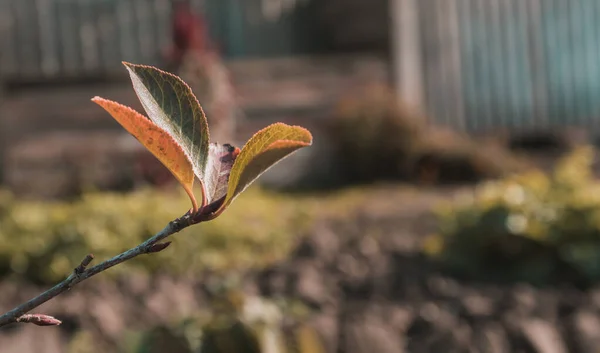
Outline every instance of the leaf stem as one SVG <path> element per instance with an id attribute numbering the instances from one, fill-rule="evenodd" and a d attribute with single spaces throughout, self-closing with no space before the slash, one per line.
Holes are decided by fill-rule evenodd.
<path id="1" fill-rule="evenodd" d="M 44 292 L 0 316 L 0 327 L 13 323 L 20 322 L 32 322 L 27 320 L 21 319 L 25 314 L 57 296 L 67 291 L 77 284 L 93 276 L 110 268 L 140 255 L 152 253 L 165 249 L 168 245 L 161 246 L 157 246 L 159 242 L 176 233 L 194 224 L 191 213 L 187 212 L 184 216 L 172 221 L 164 228 L 153 236 L 137 246 L 126 251 L 116 256 L 90 268 L 86 268 L 94 258 L 91 254 L 87 255 L 66 279 Z"/>

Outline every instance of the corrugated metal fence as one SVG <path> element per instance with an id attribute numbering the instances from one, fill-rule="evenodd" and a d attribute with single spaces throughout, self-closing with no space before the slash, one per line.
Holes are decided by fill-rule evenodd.
<path id="1" fill-rule="evenodd" d="M 415 0 L 419 7 L 423 70 L 426 104 L 432 116 L 439 122 L 467 130 L 476 130 L 500 127 L 534 127 L 558 125 L 580 125 L 590 128 L 600 128 L 600 0 Z M 95 76 L 122 72 L 120 61 L 124 60 L 150 64 L 160 64 L 162 51 L 170 44 L 170 0 L 0 0 L 0 39 L 0 74 L 21 79 L 74 76 Z M 261 0 L 194 0 L 197 9 L 205 9 L 216 41 L 221 45 L 226 56 L 274 56 L 319 51 L 318 34 L 310 22 L 313 1 L 298 2 L 294 14 L 286 13 L 274 22 L 264 17 Z"/>
<path id="2" fill-rule="evenodd" d="M 0 0 L 0 73 L 9 78 L 34 79 L 71 76 L 78 77 L 121 73 L 122 69 L 119 64 L 122 60 L 148 64 L 159 64 L 162 59 L 162 52 L 170 43 L 171 0 Z M 195 10 L 203 11 L 208 21 L 211 35 L 226 57 L 276 56 L 315 52 L 321 49 L 321 37 L 312 24 L 313 1 L 299 0 L 275 2 L 260 0 L 191 0 Z"/>
<path id="3" fill-rule="evenodd" d="M 119 63 L 123 60 L 153 64 L 160 60 L 160 52 L 169 42 L 170 0 L 0 0 L 0 32 L 4 32 L 0 49 L 0 73 L 8 77 L 17 77 L 21 79 L 110 74 L 121 69 Z"/>
<path id="4" fill-rule="evenodd" d="M 439 122 L 467 130 L 492 129 L 498 127 L 523 127 L 530 128 L 563 125 L 578 125 L 593 129 L 600 127 L 600 0 L 419 0 L 420 23 L 426 104 L 432 116 Z"/>
<path id="5" fill-rule="evenodd" d="M 224 56 L 229 58 L 270 57 L 301 55 L 323 52 L 325 48 L 323 33 L 315 18 L 315 9 L 322 0 L 203 0 L 204 9 L 210 23 L 210 29 L 214 39 L 222 50 Z"/>

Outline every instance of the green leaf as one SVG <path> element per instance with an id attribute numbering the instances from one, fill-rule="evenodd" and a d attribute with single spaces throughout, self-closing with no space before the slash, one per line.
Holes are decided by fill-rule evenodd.
<path id="1" fill-rule="evenodd" d="M 312 134 L 307 130 L 298 126 L 292 126 L 281 123 L 275 123 L 257 132 L 245 145 L 237 157 L 230 172 L 226 197 L 223 203 L 213 216 L 216 217 L 242 192 L 263 173 L 287 156 L 299 149 L 308 146 L 312 144 Z"/>
<path id="2" fill-rule="evenodd" d="M 133 64 L 123 62 L 129 73 L 135 91 L 150 120 L 171 135 L 182 148 L 192 164 L 194 173 L 202 182 L 208 158 L 209 142 L 209 131 L 206 117 L 197 99 L 188 85 L 178 77 L 174 75 L 150 66 Z"/>

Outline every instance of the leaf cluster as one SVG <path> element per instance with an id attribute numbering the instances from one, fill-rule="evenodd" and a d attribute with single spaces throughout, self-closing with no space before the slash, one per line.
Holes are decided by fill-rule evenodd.
<path id="1" fill-rule="evenodd" d="M 91 100 L 103 108 L 132 135 L 136 138 L 159 160 L 168 168 L 187 193 L 192 203 L 191 211 L 199 222 L 216 218 L 231 204 L 233 200 L 264 172 L 282 159 L 299 149 L 312 144 L 312 136 L 308 130 L 298 126 L 291 126 L 281 123 L 273 124 L 256 133 L 241 150 L 227 143 L 211 142 L 207 119 L 201 106 L 191 89 L 181 78 L 150 66 L 123 63 L 128 71 L 135 91 L 148 117 L 144 116 L 130 108 L 104 98 L 96 97 Z M 197 201 L 193 188 L 196 178 L 200 182 L 201 192 L 200 202 Z"/>

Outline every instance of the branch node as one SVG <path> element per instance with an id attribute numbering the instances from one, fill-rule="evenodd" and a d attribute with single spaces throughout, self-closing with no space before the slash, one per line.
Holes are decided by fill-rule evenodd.
<path id="1" fill-rule="evenodd" d="M 173 232 L 173 233 L 177 233 L 187 227 L 192 225 L 196 223 L 193 218 L 195 214 L 190 211 L 188 211 L 185 215 L 170 222 L 170 227 L 172 228 Z"/>
<path id="2" fill-rule="evenodd" d="M 147 248 L 146 253 L 156 253 L 160 252 L 168 247 L 171 243 L 171 241 L 167 241 L 169 242 L 159 243 L 153 244 Z"/>
<path id="3" fill-rule="evenodd" d="M 85 271 L 87 267 L 91 262 L 94 258 L 94 255 L 92 254 L 88 254 L 81 262 L 79 266 L 77 266 L 74 270 L 74 272 L 76 275 L 80 275 Z"/>

